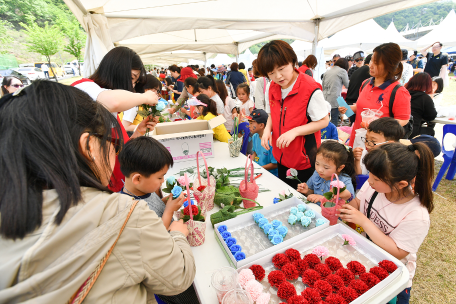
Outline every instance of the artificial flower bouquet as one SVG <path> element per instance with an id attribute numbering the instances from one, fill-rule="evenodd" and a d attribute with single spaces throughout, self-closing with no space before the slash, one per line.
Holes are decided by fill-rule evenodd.
<path id="1" fill-rule="evenodd" d="M 193 221 L 205 222 L 205 218 L 204 215 L 203 215 L 200 207 L 196 205 L 192 204 L 191 207 L 192 208 L 191 211 L 193 215 Z M 190 207 L 187 203 L 187 206 L 183 209 L 179 212 L 181 212 L 181 216 L 179 218 L 183 219 L 184 223 L 188 222 L 190 219 Z"/>
<path id="2" fill-rule="evenodd" d="M 329 192 L 324 193 L 324 198 L 320 199 L 322 215 L 330 221 L 330 225 L 334 225 L 337 224 L 338 216 L 336 217 L 337 209 L 341 206 L 348 202 L 339 198 L 340 193 L 346 190 L 345 184 L 339 180 L 337 174 L 332 174 L 331 180 L 336 176 L 336 181 L 330 181 L 331 188 Z"/>
<path id="3" fill-rule="evenodd" d="M 193 184 L 193 193 L 196 200 L 202 209 L 204 214 L 208 211 L 212 210 L 214 206 L 214 201 L 216 185 L 216 181 L 214 177 L 209 175 L 206 179 L 201 176 L 199 168 L 199 156 L 201 155 L 203 159 L 206 170 L 207 173 L 208 169 L 207 163 L 203 152 L 198 151 L 196 156 L 197 166 L 197 176 Z"/>
<path id="4" fill-rule="evenodd" d="M 158 103 L 154 106 L 152 106 L 145 104 L 141 105 L 142 109 L 138 111 L 138 113 L 141 117 L 145 118 L 152 115 L 154 117 L 159 117 L 159 122 L 163 122 L 168 121 L 170 120 L 162 117 L 161 113 L 166 107 L 168 103 L 162 98 L 160 98 Z M 147 128 L 146 132 L 146 136 L 148 135 L 149 131 Z"/>
<path id="5" fill-rule="evenodd" d="M 205 219 L 202 213 L 203 209 L 196 205 L 192 204 L 190 197 L 189 183 L 187 174 L 185 173 L 184 177 L 185 181 L 184 181 L 187 193 L 187 199 L 188 205 L 182 210 L 184 222 L 186 221 L 189 232 L 187 239 L 190 245 L 191 246 L 195 247 L 203 244 L 205 240 L 205 236 L 206 226 Z"/>

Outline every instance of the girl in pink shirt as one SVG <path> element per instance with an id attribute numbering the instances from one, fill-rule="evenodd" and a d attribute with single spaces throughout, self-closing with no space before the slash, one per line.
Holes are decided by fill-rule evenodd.
<path id="1" fill-rule="evenodd" d="M 341 219 L 361 226 L 364 235 L 376 244 L 405 264 L 410 274 L 408 287 L 397 296 L 397 304 L 409 303 L 411 285 L 416 267 L 417 252 L 428 232 L 430 224 L 430 214 L 434 208 L 432 188 L 431 188 L 434 171 L 434 156 L 428 147 L 422 143 L 416 143 L 408 146 L 398 143 L 389 143 L 380 146 L 368 153 L 364 159 L 364 163 L 369 171 L 369 179 L 361 189 L 356 198 L 339 209 Z"/>

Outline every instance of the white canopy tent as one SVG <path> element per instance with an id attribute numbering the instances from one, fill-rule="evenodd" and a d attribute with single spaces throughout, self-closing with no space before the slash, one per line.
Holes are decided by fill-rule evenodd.
<path id="1" fill-rule="evenodd" d="M 404 47 L 410 49 L 416 49 L 417 45 L 417 42 L 415 41 L 410 40 L 401 35 L 394 25 L 394 22 L 391 22 L 389 26 L 387 27 L 386 32 L 390 38 L 392 43 L 393 42 L 394 42 L 398 44 L 402 47 Z"/>
<path id="2" fill-rule="evenodd" d="M 452 9 L 445 19 L 435 28 L 430 32 L 417 40 L 418 47 L 425 47 L 430 45 L 438 41 L 442 43 L 445 47 L 452 46 L 456 46 L 456 35 L 454 30 L 456 22 L 456 13 Z"/>
<path id="3" fill-rule="evenodd" d="M 142 55 L 140 56 L 144 64 L 154 64 L 155 61 L 159 60 L 163 60 L 175 63 L 184 62 L 188 62 L 193 59 L 194 60 L 204 61 L 213 54 L 207 54 L 202 52 L 192 51 L 186 51 L 182 50 L 184 51 L 166 52 L 157 53 Z"/>
<path id="4" fill-rule="evenodd" d="M 258 33 L 260 41 L 275 39 L 274 35 L 284 38 L 293 37 L 313 42 L 315 48 L 318 41 L 339 31 L 368 19 L 403 9 L 432 2 L 437 0 L 402 0 L 398 1 L 386 0 L 351 0 L 343 2 L 336 0 L 311 0 L 305 1 L 283 0 L 279 3 L 274 0 L 219 0 L 215 1 L 195 0 L 170 0 L 165 3 L 155 0 L 136 0 L 132 1 L 114 0 L 64 0 L 88 34 L 85 61 L 85 74 L 91 74 L 105 53 L 113 47 L 115 42 L 126 46 L 125 40 L 161 33 L 207 29 L 230 30 L 252 30 Z M 207 47 L 195 49 L 180 45 L 168 46 L 162 45 L 161 49 L 153 51 L 160 52 L 181 49 L 215 52 Z M 152 52 L 150 44 L 156 42 L 149 40 L 149 46 L 141 45 L 140 41 L 128 41 L 138 43 L 143 54 Z M 223 52 L 238 54 L 249 46 L 242 46 L 243 41 L 238 41 L 237 53 L 224 49 Z M 205 38 L 197 33 L 198 40 Z M 250 39 L 247 43 L 258 43 Z"/>

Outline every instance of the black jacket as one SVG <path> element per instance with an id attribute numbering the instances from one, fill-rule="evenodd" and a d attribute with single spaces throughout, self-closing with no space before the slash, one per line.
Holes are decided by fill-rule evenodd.
<path id="1" fill-rule="evenodd" d="M 353 72 L 353 73 L 350 77 L 349 87 L 348 87 L 346 99 L 347 104 L 351 105 L 357 102 L 359 95 L 359 91 L 364 80 L 365 80 L 371 77 L 369 73 L 369 66 L 365 65 Z"/>
<path id="2" fill-rule="evenodd" d="M 427 94 L 423 92 L 419 91 L 409 91 L 411 98 L 411 114 L 413 117 L 413 130 L 412 135 L 409 137 L 412 138 L 423 133 L 420 132 L 422 122 L 431 121 L 436 118 L 437 114 L 432 98 Z"/>

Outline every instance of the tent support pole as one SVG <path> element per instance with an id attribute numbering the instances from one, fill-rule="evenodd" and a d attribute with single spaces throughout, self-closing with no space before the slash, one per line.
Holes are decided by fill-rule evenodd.
<path id="1" fill-rule="evenodd" d="M 312 45 L 312 53 L 315 57 L 316 53 L 316 51 L 318 44 L 319 29 L 320 21 L 322 19 L 317 18 L 319 19 L 314 19 L 314 25 L 315 23 L 314 30 L 315 30 L 314 32 L 315 36 Z"/>
<path id="2" fill-rule="evenodd" d="M 206 69 L 207 65 L 207 56 L 206 52 L 203 52 L 205 58 L 204 61 L 204 66 Z"/>

